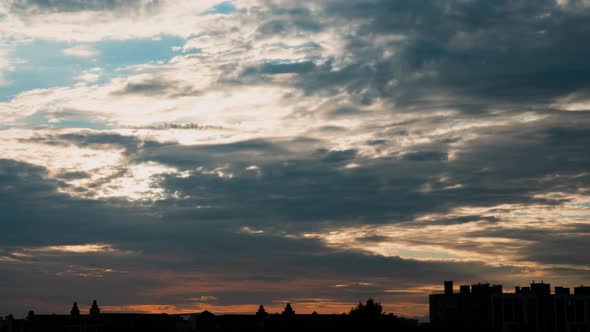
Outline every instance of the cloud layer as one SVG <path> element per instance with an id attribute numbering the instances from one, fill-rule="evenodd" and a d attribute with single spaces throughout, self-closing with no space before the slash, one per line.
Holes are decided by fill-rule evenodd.
<path id="1" fill-rule="evenodd" d="M 71 300 L 97 297 L 112 311 L 183 312 L 204 310 L 254 312 L 260 302 L 274 310 L 291 300 L 297 311 L 344 312 L 359 300 L 373 295 L 386 304 L 386 310 L 410 316 L 425 316 L 427 296 L 444 279 L 499 282 L 508 287 L 541 278 L 565 285 L 580 284 L 589 277 L 587 252 L 590 220 L 590 167 L 589 65 L 590 9 L 585 1 L 422 1 L 230 1 L 18 1 L 0 5 L 0 82 L 7 91 L 0 104 L 0 201 L 4 234 L 0 241 L 0 291 L 18 302 L 0 302 L 0 312 L 61 311 Z M 43 73 L 32 83 L 27 83 L 33 72 Z M 44 63 L 36 55 L 36 48 L 45 52 Z M 124 52 L 124 44 L 136 51 Z"/>

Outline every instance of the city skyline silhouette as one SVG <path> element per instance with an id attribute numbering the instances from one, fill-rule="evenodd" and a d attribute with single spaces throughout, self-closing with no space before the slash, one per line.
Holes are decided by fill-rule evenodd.
<path id="1" fill-rule="evenodd" d="M 76 301 L 72 305 L 69 315 L 49 314 L 39 314 L 30 309 L 25 319 L 16 319 L 12 314 L 0 319 L 0 331 L 6 332 L 25 331 L 60 331 L 64 330 L 99 331 L 283 331 L 307 330 L 322 331 L 473 331 L 495 332 L 512 331 L 542 331 L 546 332 L 581 331 L 590 329 L 590 286 L 573 287 L 573 294 L 569 287 L 555 286 L 553 292 L 549 283 L 533 281 L 530 286 L 516 286 L 513 293 L 504 293 L 502 285 L 493 285 L 482 283 L 460 286 L 457 293 L 453 281 L 444 281 L 442 292 L 429 295 L 429 320 L 425 322 L 398 316 L 384 311 L 381 303 L 372 298 L 359 302 L 346 313 L 334 314 L 319 313 L 297 314 L 290 303 L 286 303 L 281 313 L 268 313 L 262 303 L 254 314 L 225 314 L 217 315 L 207 310 L 197 313 L 166 314 L 118 313 L 101 312 L 97 300 L 93 300 L 87 314 L 82 314 Z"/>

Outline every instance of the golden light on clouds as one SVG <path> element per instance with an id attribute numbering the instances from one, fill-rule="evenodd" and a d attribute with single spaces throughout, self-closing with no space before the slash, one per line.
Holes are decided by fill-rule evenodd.
<path id="1" fill-rule="evenodd" d="M 529 204 L 505 204 L 488 207 L 460 207 L 443 214 L 428 214 L 416 218 L 414 223 L 403 222 L 381 226 L 367 226 L 335 229 L 325 233 L 303 233 L 302 238 L 318 238 L 328 246 L 348 250 L 353 249 L 388 257 L 398 256 L 402 258 L 428 261 L 485 262 L 490 265 L 503 266 L 517 266 L 531 268 L 549 267 L 576 267 L 568 264 L 542 264 L 527 260 L 527 250 L 538 242 L 532 239 L 524 239 L 515 234 L 511 237 L 511 231 L 527 230 L 568 232 L 581 224 L 590 225 L 590 198 L 585 192 L 579 194 L 549 193 L 546 197 L 567 199 L 565 204 L 557 205 Z M 453 220 L 473 216 L 473 221 L 454 224 Z M 496 218 L 491 223 L 488 218 Z"/>
<path id="2" fill-rule="evenodd" d="M 122 253 L 122 251 L 117 250 L 110 244 L 94 243 L 89 244 L 69 245 L 56 245 L 39 247 L 25 248 L 23 250 L 24 253 L 28 253 L 53 254 L 68 253 L 75 254 L 84 254 L 107 253 Z"/>

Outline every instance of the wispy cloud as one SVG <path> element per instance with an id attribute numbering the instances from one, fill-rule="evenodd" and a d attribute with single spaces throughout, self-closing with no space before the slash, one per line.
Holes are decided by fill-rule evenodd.
<path id="1" fill-rule="evenodd" d="M 95 57 L 99 54 L 98 50 L 88 45 L 77 45 L 72 47 L 68 48 L 62 50 L 63 54 L 65 55 L 84 58 L 91 58 Z"/>
<path id="2" fill-rule="evenodd" d="M 103 71 L 103 68 L 97 67 L 93 67 L 93 68 L 86 70 L 83 71 L 78 77 L 78 79 L 84 82 L 91 83 L 95 82 L 100 78 Z"/>
<path id="3" fill-rule="evenodd" d="M 48 253 L 106 253 L 116 252 L 111 245 L 107 244 L 85 244 L 83 245 L 65 245 L 49 246 L 34 248 L 27 248 L 23 250 L 27 252 Z"/>

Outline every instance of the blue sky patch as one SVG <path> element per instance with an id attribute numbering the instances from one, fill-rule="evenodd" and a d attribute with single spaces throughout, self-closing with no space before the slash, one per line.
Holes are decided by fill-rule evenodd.
<path id="1" fill-rule="evenodd" d="M 26 127 L 35 126 L 61 128 L 86 128 L 98 130 L 106 129 L 108 126 L 107 122 L 97 120 L 83 114 L 59 114 L 60 121 L 49 121 L 54 116 L 48 116 L 48 113 L 44 111 L 39 111 L 23 119 L 17 123 L 17 126 L 22 126 Z"/>
<path id="2" fill-rule="evenodd" d="M 183 38 L 165 35 L 153 38 L 130 40 L 109 40 L 86 44 L 89 47 L 97 51 L 97 55 L 90 57 L 81 57 L 64 54 L 62 50 L 80 45 L 74 43 L 38 41 L 26 44 L 18 45 L 13 53 L 12 57 L 23 61 L 17 64 L 14 71 L 3 73 L 9 84 L 4 86 L 0 86 L 0 101 L 9 101 L 19 93 L 34 89 L 73 85 L 78 81 L 78 76 L 84 71 L 96 67 L 103 67 L 103 77 L 96 83 L 103 83 L 120 74 L 115 71 L 117 68 L 140 64 L 167 61 L 180 52 L 172 50 L 176 46 L 183 46 L 185 41 Z"/>
<path id="3" fill-rule="evenodd" d="M 583 203 L 577 203 L 571 204 L 574 206 L 579 207 L 583 207 L 590 208 L 590 202 L 587 202 Z"/>
<path id="4" fill-rule="evenodd" d="M 201 15 L 205 15 L 224 14 L 230 14 L 235 12 L 236 8 L 232 2 L 228 1 L 226 1 L 214 6 L 214 7 L 202 13 Z"/>

